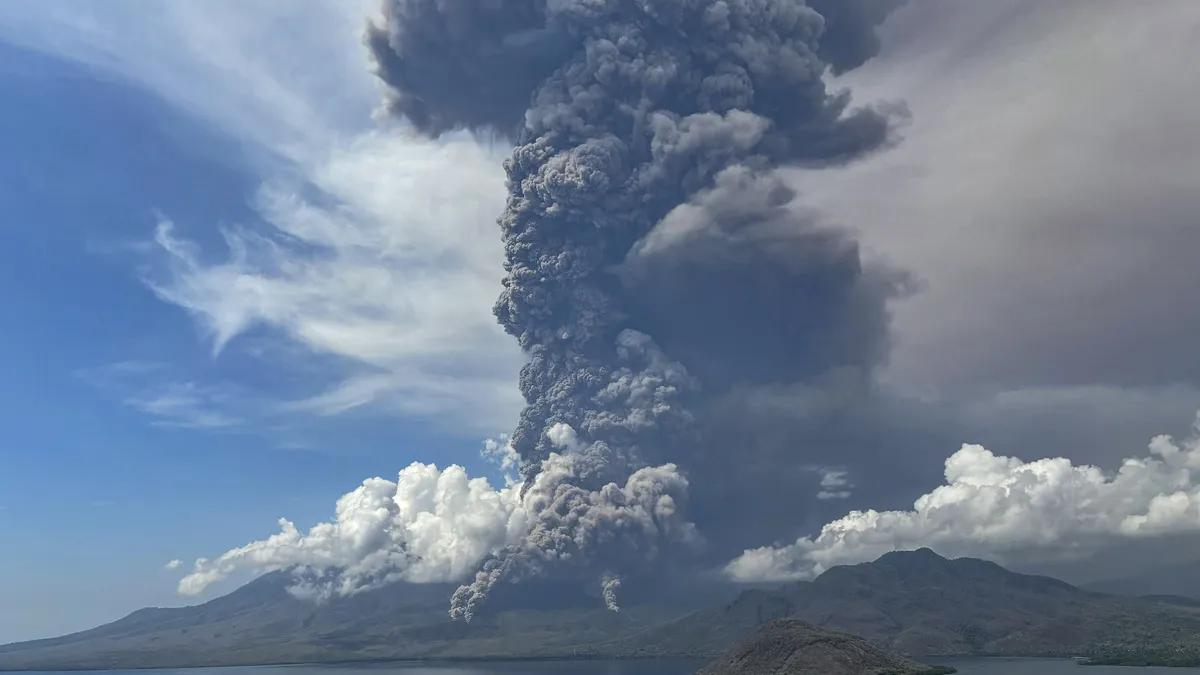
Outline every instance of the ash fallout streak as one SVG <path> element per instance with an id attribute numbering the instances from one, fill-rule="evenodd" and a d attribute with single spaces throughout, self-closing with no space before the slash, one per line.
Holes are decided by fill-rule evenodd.
<path id="1" fill-rule="evenodd" d="M 756 517 L 753 494 L 782 487 L 751 483 L 742 468 L 777 461 L 804 464 L 805 448 L 791 448 L 762 458 L 758 443 L 730 444 L 710 409 L 735 392 L 807 382 L 839 370 L 869 375 L 888 355 L 888 302 L 907 287 L 904 276 L 865 264 L 854 241 L 795 205 L 796 194 L 773 171 L 784 164 L 818 168 L 853 160 L 886 145 L 904 111 L 898 106 L 852 107 L 848 93 L 830 91 L 822 76 L 857 68 L 878 51 L 874 30 L 899 3 L 865 0 L 474 0 L 391 0 L 367 37 L 380 77 L 390 88 L 387 108 L 430 136 L 461 128 L 502 134 L 516 145 L 506 168 L 510 195 L 500 222 L 506 253 L 504 288 L 494 314 L 529 356 L 519 384 L 527 402 L 511 441 L 521 459 L 522 505 L 530 517 L 527 536 L 493 556 L 451 599 L 451 616 L 470 620 L 496 583 L 549 574 L 570 574 L 602 584 L 607 604 L 616 608 L 614 573 L 738 552 L 750 544 L 735 523 Z"/>

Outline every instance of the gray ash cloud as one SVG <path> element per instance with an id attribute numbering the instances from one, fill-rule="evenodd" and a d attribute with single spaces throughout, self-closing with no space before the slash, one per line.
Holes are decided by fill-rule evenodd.
<path id="1" fill-rule="evenodd" d="M 807 463 L 804 444 L 764 447 L 754 430 L 715 412 L 732 396 L 793 387 L 846 371 L 865 379 L 888 357 L 888 302 L 906 289 L 904 276 L 867 264 L 852 237 L 797 205 L 797 194 L 774 171 L 787 164 L 818 168 L 855 160 L 888 144 L 902 110 L 894 106 L 854 107 L 847 92 L 831 91 L 823 76 L 856 68 L 879 51 L 874 30 L 899 3 L 879 0 L 627 0 L 390 0 L 367 38 L 380 77 L 389 87 L 388 109 L 433 137 L 459 127 L 497 133 L 513 140 L 507 206 L 499 221 L 506 252 L 504 289 L 494 313 L 529 356 L 519 382 L 527 403 L 511 440 L 521 459 L 524 504 L 531 514 L 530 536 L 491 559 L 452 599 L 452 615 L 469 619 L 496 583 L 561 571 L 591 578 L 680 555 L 722 555 L 746 544 L 736 521 L 754 515 L 756 494 L 785 488 L 760 472 L 736 470 L 772 462 Z"/>

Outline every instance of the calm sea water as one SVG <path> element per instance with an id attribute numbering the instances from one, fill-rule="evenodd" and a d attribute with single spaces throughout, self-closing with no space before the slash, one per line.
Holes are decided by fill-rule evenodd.
<path id="1" fill-rule="evenodd" d="M 1080 666 L 1068 660 L 990 658 L 986 659 L 952 660 L 929 660 L 932 663 L 955 666 L 961 675 L 1115 675 L 1119 673 L 1125 675 L 1183 675 L 1187 673 L 1195 673 L 1198 669 L 1182 668 L 1100 666 Z"/>
<path id="2" fill-rule="evenodd" d="M 616 661 L 483 662 L 466 664 L 410 664 L 398 663 L 363 665 L 310 665 L 151 670 L 76 671 L 60 673 L 39 672 L 20 675 L 181 675 L 691 675 L 706 662 L 696 660 L 626 660 Z M 1077 675 L 1183 675 L 1200 669 L 1161 668 L 1081 667 L 1069 661 L 1032 659 L 972 659 L 968 660 L 934 660 L 935 663 L 955 666 L 961 675 Z"/>

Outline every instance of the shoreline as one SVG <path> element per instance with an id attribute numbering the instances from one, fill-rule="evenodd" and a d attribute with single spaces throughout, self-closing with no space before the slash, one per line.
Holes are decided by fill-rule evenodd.
<path id="1" fill-rule="evenodd" d="M 649 655 L 607 656 L 582 654 L 578 655 L 512 656 L 476 656 L 414 657 L 324 660 L 318 661 L 305 660 L 268 662 L 215 664 L 128 666 L 111 668 L 97 667 L 85 667 L 9 668 L 0 666 L 0 673 L 87 672 L 178 670 L 188 670 L 236 668 L 365 666 L 414 665 L 503 662 L 507 663 L 536 662 L 611 661 L 638 661 L 642 662 L 661 661 L 694 661 L 699 663 L 711 661 L 712 656 L 673 656 Z"/>
<path id="2" fill-rule="evenodd" d="M 713 656 L 679 656 L 645 655 L 609 656 L 580 654 L 576 655 L 514 656 L 468 656 L 375 658 L 363 659 L 345 659 L 314 661 L 297 660 L 291 661 L 197 665 L 161 665 L 107 668 L 102 667 L 0 668 L 0 673 L 90 672 L 219 669 L 226 668 L 329 667 L 345 666 L 448 665 L 459 663 L 532 663 L 586 661 L 637 661 L 642 662 L 665 661 L 705 663 L 711 661 Z M 1081 657 L 1073 657 L 1034 655 L 930 655 L 909 657 L 933 666 L 941 666 L 945 662 L 1006 660 L 1073 661 L 1080 665 L 1115 665 L 1123 667 L 1138 667 L 1132 664 L 1103 664 L 1082 662 Z"/>

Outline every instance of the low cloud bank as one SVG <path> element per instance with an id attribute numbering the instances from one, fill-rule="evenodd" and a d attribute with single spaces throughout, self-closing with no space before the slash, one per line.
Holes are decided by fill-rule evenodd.
<path id="1" fill-rule="evenodd" d="M 564 454 L 552 454 L 523 498 L 510 473 L 503 488 L 495 488 L 484 478 L 469 478 L 464 467 L 414 463 L 400 472 L 396 482 L 374 477 L 338 500 L 333 519 L 303 532 L 285 518 L 277 534 L 229 551 L 215 559 L 200 559 L 178 585 L 180 594 L 194 595 L 239 571 L 261 572 L 296 567 L 306 572 L 296 576 L 295 595 L 316 598 L 352 594 L 397 581 L 420 583 L 461 582 L 500 574 L 475 573 L 483 561 L 516 554 L 529 539 L 543 539 L 556 530 L 533 516 L 549 511 L 574 520 L 583 538 L 605 528 L 581 516 L 604 514 L 606 523 L 619 522 L 628 544 L 650 558 L 657 557 L 649 532 L 671 531 L 670 544 L 703 545 L 701 534 L 685 516 L 686 478 L 670 465 L 638 471 L 624 486 L 614 483 L 581 510 L 569 482 L 590 469 L 583 457 L 565 448 Z M 945 461 L 945 483 L 916 500 L 911 511 L 854 511 L 791 544 L 747 550 L 725 567 L 726 576 L 741 583 L 811 579 L 832 566 L 868 561 L 890 551 L 929 547 L 946 556 L 978 556 L 1009 564 L 1068 561 L 1092 556 L 1120 542 L 1200 532 L 1200 416 L 1182 441 L 1163 434 L 1152 439 L 1144 455 L 1126 458 L 1115 472 L 1057 457 L 1029 461 L 998 455 L 979 445 L 965 444 Z M 589 541 L 557 541 L 554 548 L 564 560 L 575 560 L 582 569 L 605 561 L 586 559 Z M 515 468 L 510 445 L 503 439 L 486 443 L 483 455 L 508 472 Z M 851 475 L 829 470 L 822 492 L 850 485 Z M 617 577 L 607 575 L 601 580 L 608 606 L 616 607 Z M 570 446 L 567 428 L 560 444 Z"/>
<path id="2" fill-rule="evenodd" d="M 832 566 L 870 561 L 889 551 L 929 547 L 947 556 L 977 556 L 1010 563 L 1061 561 L 1089 557 L 1120 541 L 1200 532 L 1200 415 L 1190 436 L 1180 442 L 1164 434 L 1152 439 L 1144 456 L 1126 458 L 1114 474 L 1092 465 L 1077 465 L 1062 457 L 1029 461 L 998 455 L 981 446 L 966 444 L 945 461 L 945 484 L 918 498 L 911 511 L 854 511 L 824 526 L 816 537 L 803 537 L 789 545 L 748 550 L 725 567 L 729 578 L 747 582 L 811 579 Z"/>

